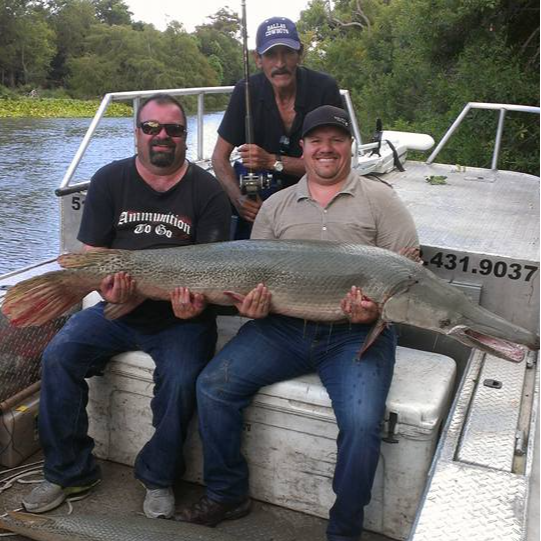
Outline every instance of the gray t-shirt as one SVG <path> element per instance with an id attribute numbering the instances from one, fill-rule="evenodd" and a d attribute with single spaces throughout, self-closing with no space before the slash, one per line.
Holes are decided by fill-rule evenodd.
<path id="1" fill-rule="evenodd" d="M 251 235 L 251 239 L 278 239 L 323 240 L 349 242 L 380 247 L 397 252 L 403 248 L 420 246 L 413 218 L 392 187 L 379 180 L 361 176 L 352 169 L 342 190 L 324 208 L 311 198 L 308 187 L 306 174 L 298 183 L 273 195 L 263 203 L 255 221 Z"/>

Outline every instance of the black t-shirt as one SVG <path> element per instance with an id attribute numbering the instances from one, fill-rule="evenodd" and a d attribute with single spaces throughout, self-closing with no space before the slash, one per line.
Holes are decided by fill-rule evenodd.
<path id="1" fill-rule="evenodd" d="M 250 76 L 250 93 L 254 131 L 254 143 L 270 153 L 298 157 L 302 155 L 300 143 L 302 124 L 307 113 L 322 105 L 332 105 L 338 107 L 344 107 L 336 81 L 328 75 L 299 66 L 296 73 L 297 89 L 295 104 L 296 115 L 290 133 L 287 133 L 276 105 L 273 88 L 263 72 Z M 244 78 L 236 85 L 217 133 L 232 146 L 240 146 L 246 142 L 245 127 L 245 82 Z M 299 177 L 291 175 L 274 173 L 276 178 L 282 180 L 282 186 L 286 187 L 296 183 Z M 290 141 L 287 149 L 284 137 Z"/>
<path id="2" fill-rule="evenodd" d="M 216 179 L 198 166 L 190 163 L 183 179 L 166 192 L 159 192 L 150 187 L 140 176 L 135 165 L 135 157 L 109 163 L 95 173 L 87 194 L 78 239 L 85 244 L 92 246 L 133 250 L 161 248 L 229 240 L 231 214 L 229 200 Z M 152 331 L 157 330 L 180 320 L 175 317 L 169 302 L 147 300 L 122 320 Z"/>

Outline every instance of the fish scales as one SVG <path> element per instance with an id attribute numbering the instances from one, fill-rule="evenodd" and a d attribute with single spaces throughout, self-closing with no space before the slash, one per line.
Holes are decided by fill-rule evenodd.
<path id="1" fill-rule="evenodd" d="M 262 281 L 272 293 L 272 310 L 277 313 L 321 321 L 336 321 L 344 318 L 339 303 L 353 284 L 362 287 L 364 294 L 379 303 L 390 292 L 418 271 L 416 264 L 389 251 L 367 246 L 316 241 L 237 241 L 239 242 L 189 246 L 176 249 L 124 252 L 120 258 L 115 257 L 104 265 L 98 265 L 97 272 L 101 275 L 122 270 L 130 272 L 138 283 L 141 291 L 156 297 L 155 291 L 145 289 L 147 282 L 159 283 L 163 291 L 167 293 L 177 286 L 189 287 L 193 292 L 204 292 L 212 303 L 232 304 L 230 299 L 222 293 L 228 291 L 245 294 Z"/>
<path id="2" fill-rule="evenodd" d="M 128 312 L 144 298 L 168 300 L 173 289 L 180 286 L 204 294 L 211 303 L 230 305 L 234 303 L 228 292 L 246 295 L 259 283 L 265 283 L 272 295 L 270 312 L 316 321 L 335 322 L 346 320 L 340 304 L 353 285 L 362 288 L 364 295 L 379 304 L 381 320 L 375 327 L 367 348 L 386 322 L 403 323 L 447 335 L 467 345 L 516 362 L 524 359 L 525 351 L 519 344 L 535 350 L 539 349 L 539 335 L 533 330 L 518 326 L 474 303 L 462 292 L 453 287 L 416 262 L 387 250 L 369 246 L 322 241 L 248 240 L 153 250 L 130 251 L 112 250 L 59 256 L 59 264 L 67 270 L 49 273 L 24 281 L 9 289 L 1 309 L 15 326 L 40 325 L 61 314 L 81 300 L 87 293 L 100 287 L 101 280 L 108 274 L 124 271 L 132 275 L 137 282 L 137 297 L 124 305 L 115 305 L 106 309 L 107 317 L 117 317 Z"/>
<path id="3" fill-rule="evenodd" d="M 6 516 L 0 518 L 0 527 L 39 541 L 246 541 L 211 528 L 168 520 L 153 520 L 142 517 L 127 516 L 122 518 L 96 515 L 50 516 L 39 516 L 26 513 L 11 512 Z"/>

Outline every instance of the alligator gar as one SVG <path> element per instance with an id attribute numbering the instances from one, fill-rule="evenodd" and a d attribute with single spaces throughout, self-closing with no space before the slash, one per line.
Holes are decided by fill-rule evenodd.
<path id="1" fill-rule="evenodd" d="M 34 540 L 43 541 L 243 541 L 238 538 L 211 528 L 176 521 L 127 516 L 122 518 L 96 515 L 47 516 L 18 512 L 10 512 L 0 517 L 0 528 L 19 534 Z"/>
<path id="2" fill-rule="evenodd" d="M 134 251 L 112 250 L 61 255 L 57 261 L 66 270 L 50 272 L 19 283 L 8 290 L 1 310 L 15 326 L 40 325 L 59 315 L 78 302 L 89 292 L 98 289 L 101 281 L 107 275 L 122 271 L 127 272 L 136 279 L 138 295 L 145 298 L 168 300 L 173 289 L 179 286 L 204 294 L 209 302 L 221 305 L 234 304 L 230 294 L 245 295 L 259 283 L 264 283 L 272 293 L 271 312 L 314 321 L 337 322 L 346 319 L 339 303 L 352 286 L 360 287 L 364 295 L 380 305 L 381 319 L 374 328 L 381 328 L 387 322 L 402 323 L 439 332 L 500 357 L 517 362 L 524 358 L 525 350 L 516 344 L 539 350 L 539 336 L 471 302 L 467 296 L 414 261 L 384 249 L 354 244 L 322 241 L 248 240 L 163 249 Z M 115 307 L 116 315 L 122 311 Z"/>

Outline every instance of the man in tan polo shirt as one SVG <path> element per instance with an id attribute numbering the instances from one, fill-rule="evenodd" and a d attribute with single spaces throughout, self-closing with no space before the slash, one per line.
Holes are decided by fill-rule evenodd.
<path id="1" fill-rule="evenodd" d="M 263 386 L 316 371 L 330 396 L 339 428 L 337 460 L 333 483 L 336 499 L 331 511 L 327 532 L 327 541 L 357 541 L 361 536 L 364 506 L 369 503 L 371 489 L 379 457 L 380 428 L 395 361 L 396 335 L 392 326 L 386 327 L 358 362 L 356 356 L 378 315 L 379 308 L 355 287 L 343 298 L 344 323 L 331 325 L 268 313 L 271 294 L 262 283 L 236 305 L 242 314 L 252 318 L 204 369 L 197 381 L 198 409 L 205 461 L 204 478 L 208 493 L 198 503 L 181 511 L 178 519 L 212 526 L 223 520 L 241 517 L 250 511 L 248 469 L 240 450 L 243 421 L 242 412 L 256 392 Z M 275 194 L 263 203 L 252 230 L 252 239 L 313 239 L 351 242 L 377 246 L 397 251 L 418 249 L 418 238 L 412 218 L 391 187 L 383 182 L 361 176 L 351 169 L 351 139 L 350 121 L 344 110 L 331 106 L 321 106 L 307 115 L 302 129 L 302 149 L 307 173 L 297 184 Z"/>

